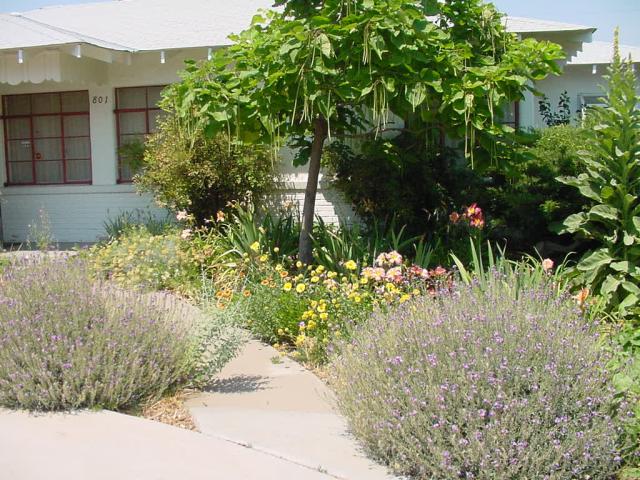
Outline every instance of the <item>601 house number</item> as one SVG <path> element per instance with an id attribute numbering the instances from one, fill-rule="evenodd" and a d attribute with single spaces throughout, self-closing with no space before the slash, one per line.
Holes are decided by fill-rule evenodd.
<path id="1" fill-rule="evenodd" d="M 107 104 L 109 100 L 109 96 L 93 96 L 92 99 L 92 104 Z"/>

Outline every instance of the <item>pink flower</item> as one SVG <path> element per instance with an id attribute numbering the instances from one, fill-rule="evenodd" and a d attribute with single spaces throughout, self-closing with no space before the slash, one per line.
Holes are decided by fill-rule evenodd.
<path id="1" fill-rule="evenodd" d="M 180 237 L 185 240 L 191 237 L 192 233 L 192 230 L 190 229 L 184 229 L 181 233 Z"/>
<path id="2" fill-rule="evenodd" d="M 435 276 L 442 276 L 447 274 L 447 270 L 444 268 L 440 266 L 439 266 L 430 273 Z"/>
<path id="3" fill-rule="evenodd" d="M 179 221 L 184 221 L 188 219 L 188 213 L 184 210 L 180 210 L 182 211 L 178 211 L 176 215 L 176 219 Z"/>
<path id="4" fill-rule="evenodd" d="M 398 283 L 402 281 L 402 268 L 399 266 L 390 269 L 386 272 L 386 276 L 384 277 L 389 281 L 390 281 Z"/>
<path id="5" fill-rule="evenodd" d="M 542 267 L 545 272 L 547 272 L 551 270 L 554 266 L 554 264 L 553 260 L 547 258 L 542 261 Z"/>

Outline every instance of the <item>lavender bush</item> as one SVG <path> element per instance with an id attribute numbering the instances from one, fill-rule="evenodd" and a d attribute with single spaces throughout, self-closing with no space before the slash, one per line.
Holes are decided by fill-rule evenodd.
<path id="1" fill-rule="evenodd" d="M 619 431 L 613 408 L 613 393 L 605 366 L 609 359 L 599 346 L 595 331 L 587 322 L 573 299 L 558 296 L 552 285 L 543 284 L 516 296 L 509 294 L 509 280 L 495 273 L 481 288 L 473 283 L 436 298 L 418 298 L 387 314 L 377 314 L 357 330 L 351 343 L 342 346 L 332 357 L 333 381 L 341 407 L 355 433 L 372 453 L 399 473 L 420 479 L 609 479 L 621 464 L 615 445 Z"/>
<path id="2" fill-rule="evenodd" d="M 99 407 L 114 409 L 129 407 L 149 397 L 157 396 L 184 380 L 188 373 L 192 343 L 182 307 L 164 295 L 141 295 L 116 288 L 105 283 L 93 282 L 84 263 L 80 261 L 50 260 L 39 262 L 32 260 L 9 266 L 0 275 L 0 406 L 38 410 L 54 410 Z"/>

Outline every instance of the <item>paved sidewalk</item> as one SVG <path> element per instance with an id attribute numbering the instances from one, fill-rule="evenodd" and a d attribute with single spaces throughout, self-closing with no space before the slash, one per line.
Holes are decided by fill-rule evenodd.
<path id="1" fill-rule="evenodd" d="M 281 357 L 275 349 L 251 340 L 237 358 L 230 362 L 217 377 L 209 392 L 198 394 L 187 401 L 186 406 L 191 412 L 198 427 L 203 434 L 214 438 L 230 440 L 296 464 L 324 472 L 331 478 L 345 480 L 388 480 L 393 479 L 384 468 L 367 459 L 348 432 L 344 419 L 336 411 L 334 398 L 330 390 L 314 375 L 296 363 L 285 357 Z"/>
<path id="2" fill-rule="evenodd" d="M 0 411 L 0 480 L 280 480 L 331 480 L 333 478 L 322 473 L 237 444 L 143 419 L 110 412 L 83 412 L 76 414 L 51 414 L 36 416 L 27 413 Z"/>
<path id="3" fill-rule="evenodd" d="M 391 480 L 385 469 L 367 459 L 347 431 L 344 419 L 335 411 L 332 393 L 319 379 L 296 363 L 280 356 L 275 350 L 258 342 L 250 341 L 239 356 L 222 371 L 210 392 L 194 396 L 186 403 L 202 433 L 188 431 L 140 418 L 104 411 L 37 415 L 0 409 L 0 480 L 307 480 Z"/>

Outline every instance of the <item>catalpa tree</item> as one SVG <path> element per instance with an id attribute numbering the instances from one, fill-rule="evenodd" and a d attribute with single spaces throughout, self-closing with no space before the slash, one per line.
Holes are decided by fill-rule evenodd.
<path id="1" fill-rule="evenodd" d="M 276 153 L 285 142 L 299 147 L 296 163 L 309 165 L 299 245 L 299 258 L 306 263 L 312 263 L 311 238 L 320 165 L 324 146 L 333 137 L 371 132 L 375 134 L 391 128 L 388 122 L 391 112 L 405 122 L 392 128 L 421 128 L 426 132 L 438 128 L 452 138 L 465 139 L 465 153 L 470 156 L 480 137 L 498 135 L 508 129 L 496 122 L 500 107 L 521 98 L 523 91 L 532 88 L 530 82 L 559 71 L 555 61 L 562 57 L 561 48 L 555 44 L 528 39 L 521 41 L 505 31 L 501 15 L 489 4 L 475 0 L 279 0 L 277 11 L 260 11 L 247 30 L 231 38 L 235 44 L 218 51 L 209 62 L 188 64 L 183 80 L 168 93 L 178 116 L 202 122 L 208 135 L 223 133 L 245 143 L 269 143 Z"/>

